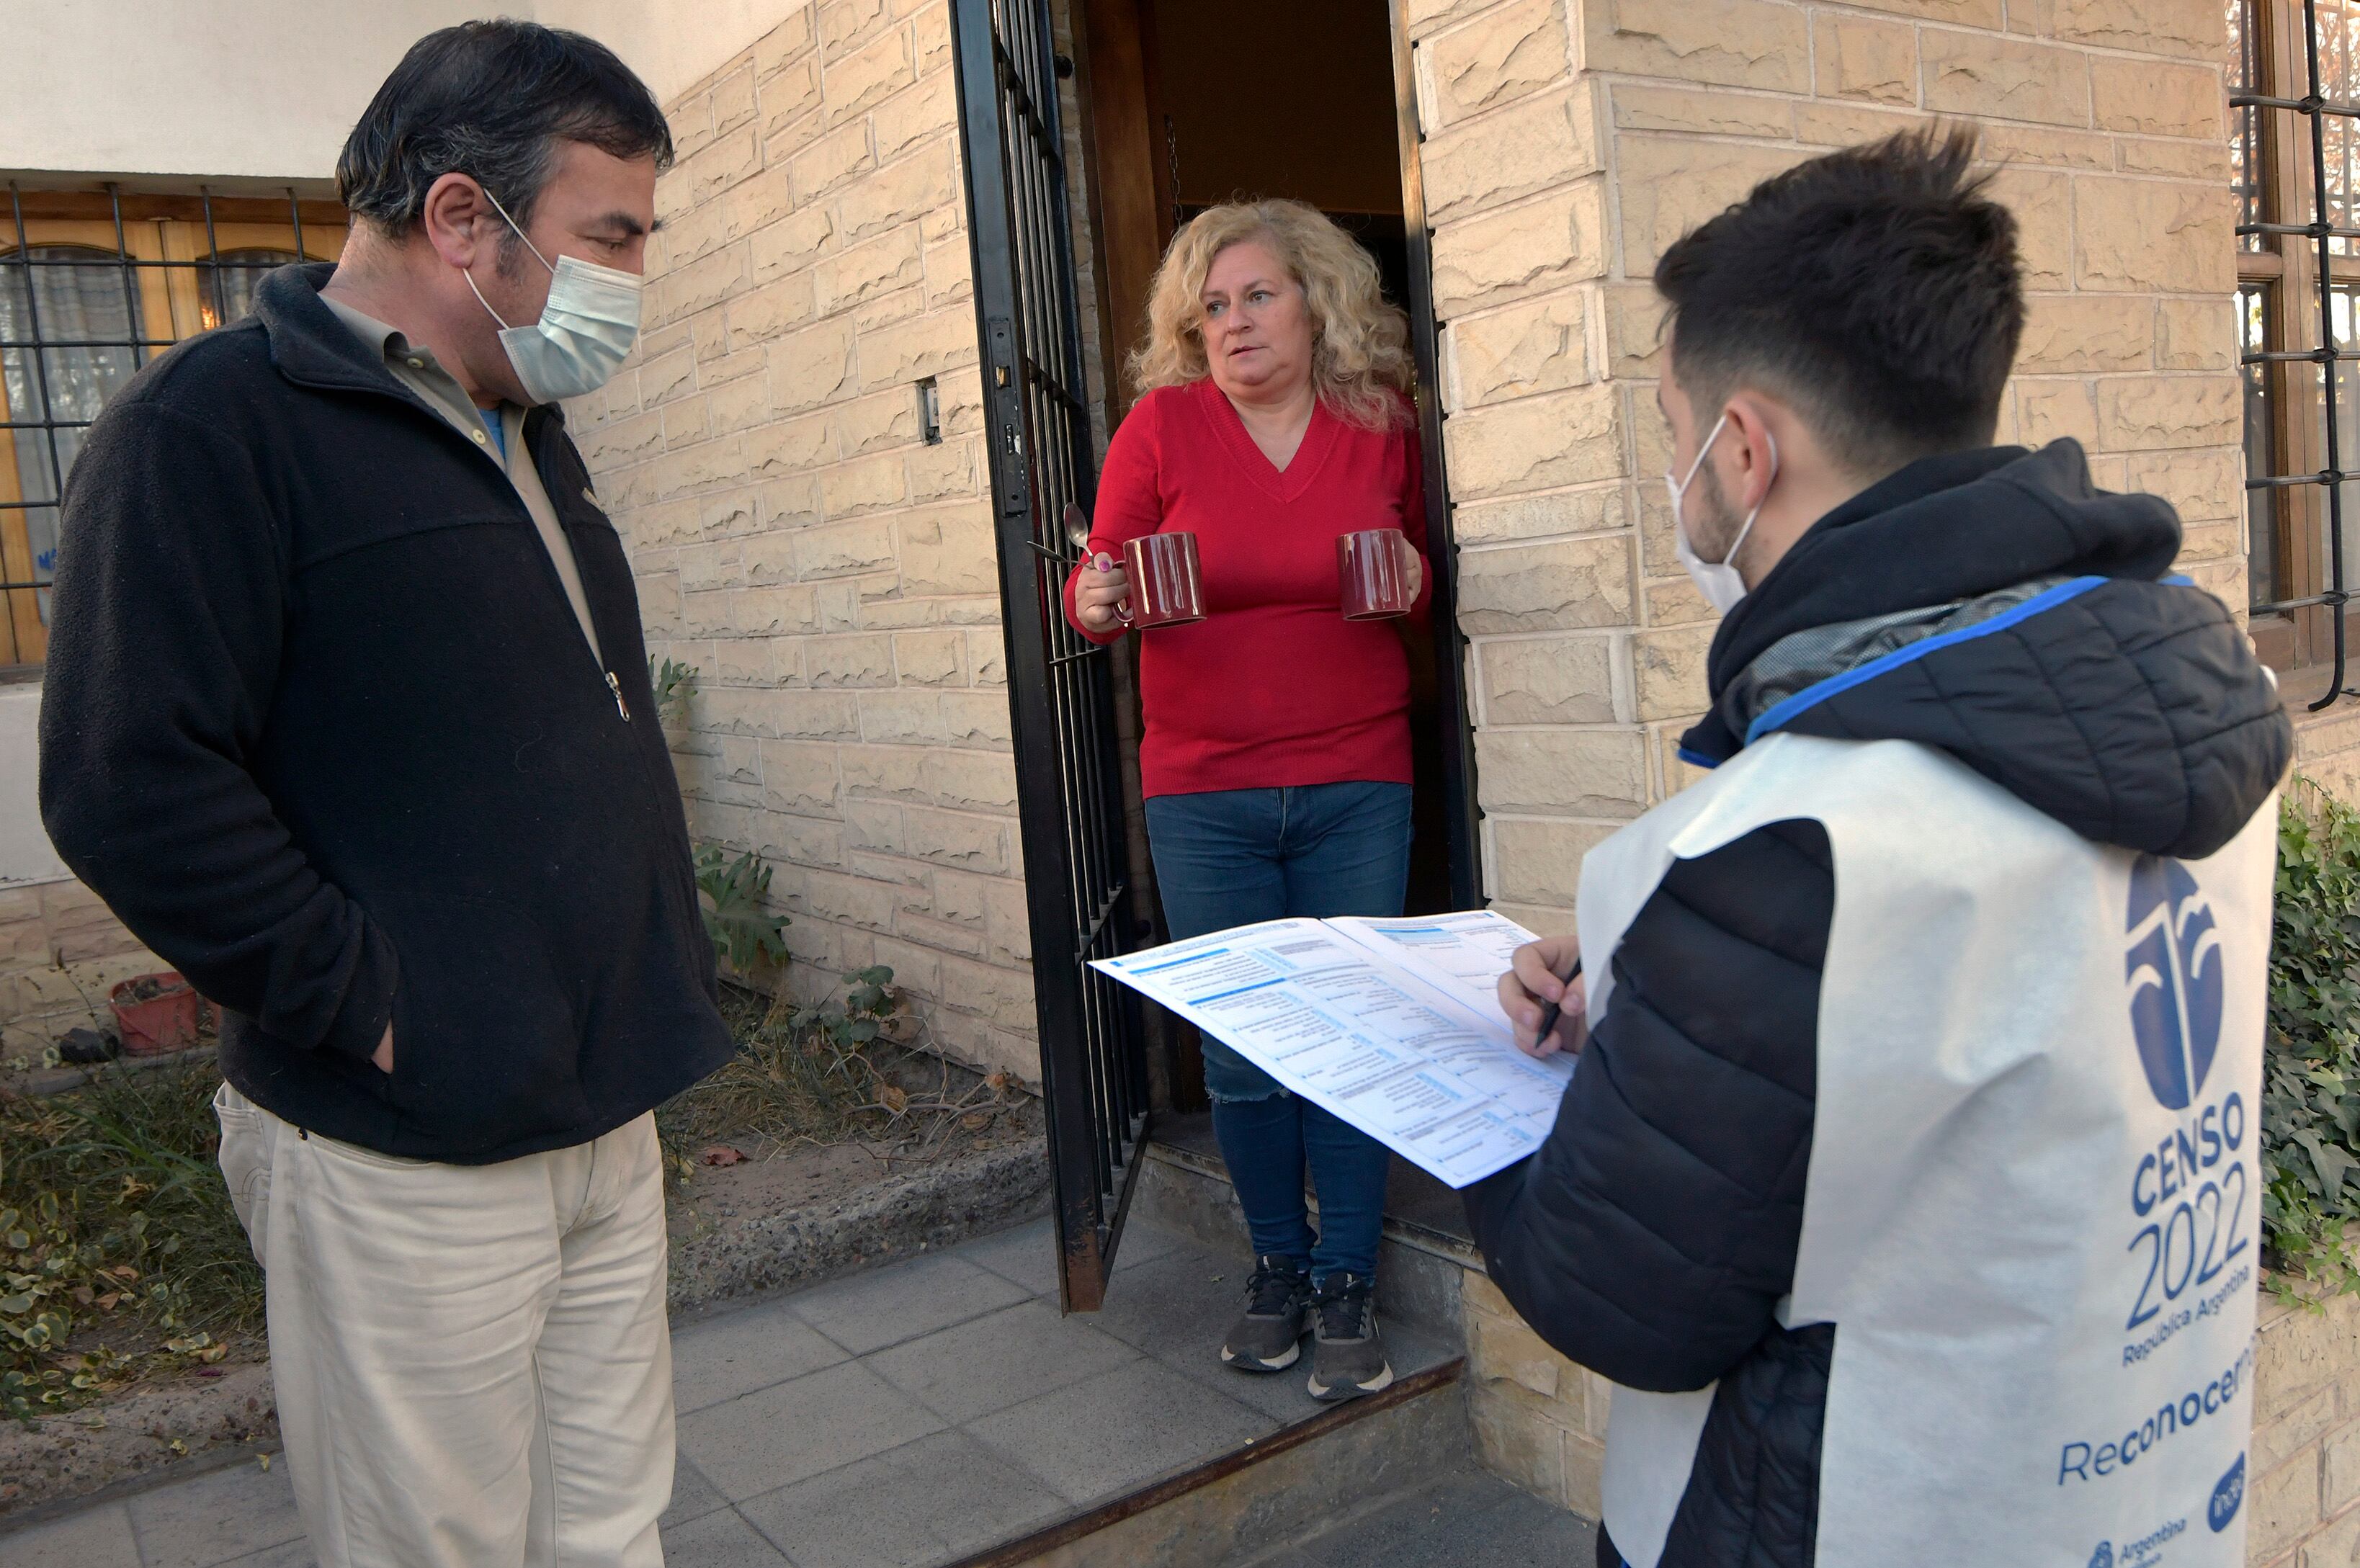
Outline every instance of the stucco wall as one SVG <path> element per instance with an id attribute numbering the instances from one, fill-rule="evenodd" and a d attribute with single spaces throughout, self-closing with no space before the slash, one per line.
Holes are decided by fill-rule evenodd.
<path id="1" fill-rule="evenodd" d="M 39 824 L 37 798 L 38 768 L 37 728 L 40 699 L 40 685 L 30 681 L 0 686 L 0 887 L 54 880 L 69 875 Z"/>
<path id="2" fill-rule="evenodd" d="M 0 684 L 0 1062 L 36 1057 L 62 1030 L 93 1021 L 93 1009 L 103 1015 L 106 990 L 120 980 L 163 967 L 114 918 L 95 896 L 71 877 L 40 827 L 37 802 L 38 684 Z"/>
<path id="3" fill-rule="evenodd" d="M 840 0 L 803 7 L 669 107 L 684 157 L 658 190 L 666 224 L 650 254 L 647 335 L 616 382 L 573 408 L 576 432 L 633 555 L 652 653 L 698 667 L 701 684 L 676 754 L 697 833 L 773 864 L 775 897 L 792 917 L 791 981 L 806 995 L 859 964 L 890 964 L 956 1055 L 1038 1078 L 996 562 L 980 438 L 981 403 L 956 126 L 948 6 L 943 0 Z M 918 383 L 937 384 L 943 439 L 922 441 Z"/>
<path id="4" fill-rule="evenodd" d="M 472 17 L 511 16 L 581 30 L 607 43 L 666 101 L 744 47 L 792 7 L 792 0 L 398 0 L 320 5 L 314 0 L 0 0 L 0 168 L 15 172 L 184 176 L 190 180 L 326 180 L 350 126 L 406 48 L 425 32 Z"/>

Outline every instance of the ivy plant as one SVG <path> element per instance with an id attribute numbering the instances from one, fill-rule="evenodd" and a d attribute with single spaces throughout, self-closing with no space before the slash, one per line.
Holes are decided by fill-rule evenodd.
<path id="1" fill-rule="evenodd" d="M 2265 1239 L 2282 1275 L 2311 1295 L 2360 1290 L 2360 1275 L 2345 1227 L 2360 1215 L 2360 815 L 2306 781 L 2297 780 L 2282 802 L 2265 1056 L 2261 1155 Z"/>

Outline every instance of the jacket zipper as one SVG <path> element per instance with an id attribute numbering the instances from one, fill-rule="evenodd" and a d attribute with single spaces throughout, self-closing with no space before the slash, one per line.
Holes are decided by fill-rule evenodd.
<path id="1" fill-rule="evenodd" d="M 543 547 L 541 552 L 546 568 L 545 581 L 557 590 L 560 600 L 564 603 L 571 619 L 571 603 L 564 592 L 563 581 L 544 542 L 538 539 L 538 525 L 532 518 L 530 508 L 516 489 L 513 476 L 508 471 L 505 448 L 497 458 L 490 448 L 478 441 L 474 450 L 481 456 L 495 463 L 508 485 L 508 498 L 515 502 L 517 510 L 522 513 L 527 527 Z M 593 660 L 614 700 L 622 722 L 629 724 L 631 716 L 615 672 L 601 664 L 598 653 L 591 646 L 591 640 L 585 634 L 583 644 L 585 650 L 593 652 Z M 529 439 L 525 439 L 520 420 L 519 430 L 519 441 L 523 447 L 523 460 L 535 467 L 537 479 L 539 472 Z M 402 399 L 425 407 L 423 400 L 405 387 L 409 396 Z M 446 418 L 430 408 L 439 423 L 456 431 Z M 557 519 L 560 534 L 568 534 L 562 516 Z M 585 495 L 595 505 L 594 494 L 585 490 Z M 551 508 L 555 513 L 555 499 L 551 496 Z M 548 487 L 543 480 L 544 494 Z"/>
<path id="2" fill-rule="evenodd" d="M 615 672 L 600 664 L 599 672 L 614 701 L 622 722 L 631 723 L 631 715 Z M 541 552 L 547 582 L 557 589 L 560 599 L 571 615 L 571 604 L 564 593 L 563 582 L 544 543 Z M 513 476 L 509 474 L 503 460 L 499 465 L 519 511 L 523 512 L 527 527 L 532 530 L 538 543 L 538 528 L 520 495 L 516 493 Z M 519 434 L 524 449 L 524 462 L 534 465 L 539 478 L 537 464 L 529 440 L 524 439 L 520 421 Z M 562 517 L 557 519 L 560 534 L 567 536 L 570 549 L 570 534 Z M 590 648 L 590 639 L 585 636 L 584 639 L 585 651 L 593 651 L 595 665 L 598 655 Z M 595 494 L 585 489 L 585 495 L 595 506 Z M 492 455 L 487 449 L 478 448 L 486 459 Z M 556 512 L 554 495 L 551 499 L 552 512 Z M 542 486 L 547 494 L 545 480 Z"/>
<path id="3" fill-rule="evenodd" d="M 407 386 L 397 382 L 395 391 L 375 384 L 349 387 L 375 396 L 385 397 L 425 414 L 437 429 L 456 440 L 461 433 L 449 419 Z M 478 442 L 470 448 L 478 457 L 495 462 L 508 485 L 508 497 L 538 540 L 538 528 L 520 495 L 516 492 L 512 476 L 508 474 L 505 457 L 496 459 L 488 447 Z M 631 716 L 617 677 L 611 670 L 605 668 L 597 652 L 592 648 L 589 637 L 583 637 L 584 650 L 592 653 L 594 668 L 597 669 L 615 701 L 619 715 L 628 724 Z M 563 581 L 544 544 L 542 550 L 545 583 L 555 590 L 571 617 L 571 604 L 564 593 Z M 291 376 L 300 385 L 337 387 L 338 382 L 312 382 Z M 534 463 L 530 440 L 524 441 L 526 463 Z M 595 493 L 585 488 L 585 498 L 596 506 Z M 560 532 L 569 534 L 562 517 L 558 518 Z M 554 495 L 551 498 L 552 510 L 556 510 Z"/>

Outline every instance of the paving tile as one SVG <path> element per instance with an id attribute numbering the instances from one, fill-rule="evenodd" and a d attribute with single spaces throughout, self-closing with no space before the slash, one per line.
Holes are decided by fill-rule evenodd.
<path id="1" fill-rule="evenodd" d="M 1044 1217 L 961 1247 L 957 1255 L 1019 1285 L 1033 1294 L 1055 1300 L 1059 1291 L 1055 1233 L 1053 1219 Z"/>
<path id="2" fill-rule="evenodd" d="M 147 1568 L 207 1568 L 305 1538 L 287 1465 L 278 1462 L 268 1472 L 247 1461 L 213 1473 L 144 1493 L 126 1501 Z"/>
<path id="3" fill-rule="evenodd" d="M 1004 1541 L 1068 1511 L 1065 1500 L 961 1432 L 944 1432 L 744 1502 L 739 1510 L 788 1554 L 796 1568 L 921 1568 Z"/>
<path id="4" fill-rule="evenodd" d="M 1218 1360 L 1220 1342 L 1241 1308 L 1247 1268 L 1194 1244 L 1185 1242 L 1127 1272 L 1119 1271 L 1103 1309 L 1092 1318 L 1093 1324 L 1187 1377 L 1284 1423 L 1306 1419 L 1321 1408 L 1307 1391 L 1311 1348 L 1307 1335 L 1297 1364 L 1275 1374 L 1246 1374 Z M 1397 1373 L 1405 1368 L 1403 1359 L 1393 1359 Z"/>
<path id="5" fill-rule="evenodd" d="M 0 1534 L 0 1560 L 10 1568 L 141 1568 L 137 1543 L 126 1508 L 119 1504 L 16 1531 Z"/>
<path id="6" fill-rule="evenodd" d="M 951 1424 L 959 1424 L 1098 1373 L 1138 1356 L 1138 1350 L 1092 1328 L 1087 1315 L 1060 1316 L 1054 1303 L 1035 1299 L 872 1355 L 864 1363 Z"/>
<path id="7" fill-rule="evenodd" d="M 734 1502 L 890 1449 L 942 1428 L 939 1419 L 858 1362 L 847 1362 L 692 1413 L 680 1421 L 680 1446 L 720 1493 Z"/>
<path id="8" fill-rule="evenodd" d="M 737 1512 L 725 1508 L 674 1529 L 669 1527 L 661 1531 L 663 1553 L 667 1568 L 790 1568 L 789 1560 Z"/>
<path id="9" fill-rule="evenodd" d="M 1285 1424 L 1307 1419 L 1326 1407 L 1311 1398 L 1306 1385 L 1313 1359 L 1313 1341 L 1306 1334 L 1297 1363 L 1277 1374 L 1244 1374 L 1218 1358 L 1218 1340 L 1204 1345 L 1168 1345 L 1154 1356 L 1163 1364 L 1232 1399 L 1236 1399 Z M 1443 1363 L 1461 1352 L 1428 1331 L 1383 1319 L 1379 1318 L 1389 1361 L 1398 1377 Z"/>
<path id="10" fill-rule="evenodd" d="M 727 1501 L 685 1453 L 676 1454 L 674 1484 L 671 1501 L 660 1522 L 660 1529 L 668 1530 L 727 1506 Z"/>
<path id="11" fill-rule="evenodd" d="M 1306 1420 L 1325 1408 L 1308 1393 L 1307 1379 L 1311 1366 L 1311 1345 L 1307 1335 L 1296 1364 L 1275 1373 L 1244 1373 L 1218 1359 L 1217 1344 L 1192 1346 L 1183 1353 L 1165 1354 L 1153 1357 L 1159 1364 L 1218 1394 L 1244 1404 L 1282 1425 Z"/>
<path id="12" fill-rule="evenodd" d="M 258 1552 L 234 1560 L 220 1568 L 317 1568 L 317 1561 L 307 1541 L 298 1541 L 265 1549 Z"/>
<path id="13" fill-rule="evenodd" d="M 1241 1308 L 1244 1286 L 1251 1266 L 1241 1259 L 1225 1259 L 1195 1247 L 1176 1247 L 1163 1257 L 1118 1272 L 1100 1311 L 1091 1316 L 1093 1326 L 1156 1356 L 1200 1354 L 1217 1356 L 1223 1334 Z"/>
<path id="14" fill-rule="evenodd" d="M 1151 1225 L 1137 1219 L 1127 1220 L 1117 1248 L 1115 1269 L 1118 1273 L 1160 1258 L 1183 1247 L 1196 1247 L 1197 1244 L 1175 1232 Z"/>
<path id="15" fill-rule="evenodd" d="M 1096 1501 L 1193 1463 L 1216 1456 L 1276 1428 L 1276 1422 L 1154 1362 L 1142 1359 L 970 1423 L 964 1429 L 1076 1504 Z"/>
<path id="16" fill-rule="evenodd" d="M 1057 1247 L 1053 1221 L 1043 1218 L 958 1248 L 958 1255 L 1032 1291 L 1054 1301 L 1058 1298 Z M 1177 1234 L 1136 1219 L 1127 1221 L 1116 1255 L 1117 1274 L 1164 1256 L 1185 1242 Z"/>
<path id="17" fill-rule="evenodd" d="M 794 1314 L 784 1302 L 773 1301 L 691 1324 L 673 1335 L 674 1408 L 683 1414 L 844 1361 L 847 1353 Z"/>
<path id="18" fill-rule="evenodd" d="M 959 1323 L 1024 1299 L 1029 1293 L 1022 1286 L 946 1252 L 916 1258 L 818 1288 L 788 1299 L 796 1313 L 810 1325 L 854 1354 L 861 1355 Z"/>

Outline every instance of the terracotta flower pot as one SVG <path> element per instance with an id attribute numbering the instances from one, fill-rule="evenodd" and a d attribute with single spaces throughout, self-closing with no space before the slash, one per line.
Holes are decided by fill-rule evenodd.
<path id="1" fill-rule="evenodd" d="M 205 1003 L 177 971 L 134 977 L 111 988 L 110 1004 L 121 1035 L 123 1053 L 127 1056 L 155 1056 L 184 1049 L 195 1042 Z"/>

